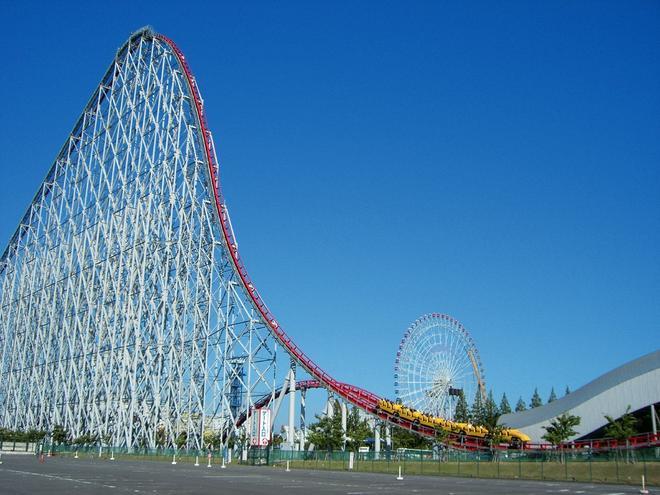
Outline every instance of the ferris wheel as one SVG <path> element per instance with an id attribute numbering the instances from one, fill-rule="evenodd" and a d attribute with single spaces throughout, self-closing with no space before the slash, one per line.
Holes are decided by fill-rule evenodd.
<path id="1" fill-rule="evenodd" d="M 475 343 L 463 325 L 449 315 L 434 313 L 420 317 L 409 327 L 400 343 L 395 362 L 394 375 L 395 392 L 397 399 L 407 406 L 432 415 L 453 419 L 454 406 L 457 398 L 462 392 L 467 400 L 472 400 L 478 391 L 485 400 L 484 372 Z"/>

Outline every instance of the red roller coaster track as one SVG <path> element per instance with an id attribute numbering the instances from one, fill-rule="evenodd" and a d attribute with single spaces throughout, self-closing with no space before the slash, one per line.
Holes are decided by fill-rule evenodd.
<path id="1" fill-rule="evenodd" d="M 236 271 L 240 278 L 245 291 L 249 296 L 273 335 L 285 348 L 292 357 L 305 368 L 308 373 L 330 390 L 349 402 L 371 413 L 377 413 L 378 396 L 361 388 L 339 382 L 322 369 L 303 352 L 282 329 L 275 317 L 268 308 L 251 281 L 239 254 L 228 216 L 225 209 L 217 173 L 218 167 L 216 156 L 203 108 L 202 100 L 193 75 L 182 52 L 172 40 L 158 33 L 156 38 L 166 43 L 175 53 L 184 71 L 195 102 L 195 107 L 204 142 L 205 153 L 207 157 L 217 212 L 220 222 L 224 239 Z"/>

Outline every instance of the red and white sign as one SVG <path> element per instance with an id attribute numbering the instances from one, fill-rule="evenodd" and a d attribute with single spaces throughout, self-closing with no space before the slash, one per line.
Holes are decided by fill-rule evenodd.
<path id="1" fill-rule="evenodd" d="M 258 434 L 260 446 L 267 446 L 269 443 L 271 435 L 271 412 L 269 408 L 258 409 L 259 417 L 259 434 Z"/>
<path id="2" fill-rule="evenodd" d="M 267 408 L 253 410 L 253 413 L 250 418 L 250 444 L 253 446 L 266 446 L 270 443 L 271 429 L 271 411 Z"/>
<path id="3" fill-rule="evenodd" d="M 250 430 L 250 443 L 253 447 L 258 445 L 258 439 L 259 425 L 258 427 L 259 417 L 258 410 L 253 410 L 251 415 L 249 419 L 250 423 L 249 432 Z"/>

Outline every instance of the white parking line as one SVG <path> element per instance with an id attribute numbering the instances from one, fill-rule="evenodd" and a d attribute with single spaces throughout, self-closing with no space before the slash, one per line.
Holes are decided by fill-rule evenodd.
<path id="1" fill-rule="evenodd" d="M 33 476 L 41 477 L 51 479 L 55 479 L 63 481 L 68 481 L 81 484 L 102 486 L 108 488 L 116 488 L 116 486 L 97 483 L 85 480 L 79 480 L 72 478 L 54 475 L 25 471 L 6 469 L 4 471 L 16 473 Z"/>

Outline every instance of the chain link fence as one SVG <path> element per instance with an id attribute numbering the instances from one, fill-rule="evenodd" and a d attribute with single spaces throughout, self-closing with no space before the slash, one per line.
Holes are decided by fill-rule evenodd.
<path id="1" fill-rule="evenodd" d="M 282 466 L 288 462 L 290 468 L 299 468 L 337 470 L 353 470 L 359 472 L 376 472 L 397 474 L 400 466 L 403 473 L 411 475 L 431 475 L 534 480 L 561 480 L 591 482 L 641 484 L 642 474 L 648 484 L 660 485 L 660 460 L 655 449 L 629 451 L 611 451 L 606 453 L 576 452 L 566 451 L 562 459 L 557 453 L 521 451 L 508 451 L 493 458 L 490 454 L 454 451 L 436 452 L 401 449 L 393 452 L 373 453 L 323 452 L 319 451 L 307 452 L 275 450 L 270 453 L 269 463 Z"/>
<path id="2" fill-rule="evenodd" d="M 558 452 L 517 450 L 498 452 L 494 458 L 490 453 L 449 450 L 438 452 L 424 450 L 402 449 L 377 453 L 372 452 L 362 453 L 335 451 L 293 451 L 268 448 L 252 449 L 244 453 L 218 449 L 201 451 L 178 449 L 130 449 L 101 446 L 82 446 L 37 444 L 34 455 L 53 455 L 110 460 L 145 460 L 175 462 L 185 464 L 218 465 L 223 462 L 256 465 L 269 465 L 296 468 L 397 474 L 400 466 L 403 474 L 535 480 L 559 480 L 589 482 L 620 483 L 638 485 L 644 475 L 647 484 L 660 486 L 660 449 L 612 450 L 605 452 L 580 451 L 568 449 L 560 456 Z"/>

